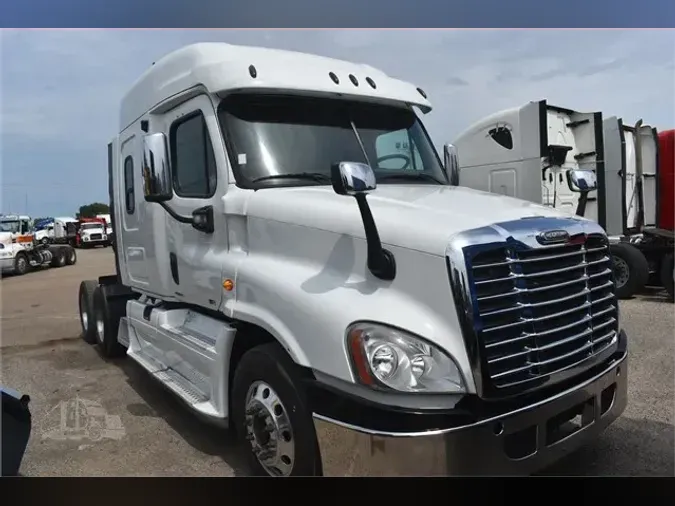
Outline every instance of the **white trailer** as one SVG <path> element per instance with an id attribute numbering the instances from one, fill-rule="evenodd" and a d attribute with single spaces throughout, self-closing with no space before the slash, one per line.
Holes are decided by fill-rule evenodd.
<path id="1" fill-rule="evenodd" d="M 454 143 L 458 155 L 459 172 L 454 183 L 470 188 L 506 195 L 552 207 L 568 213 L 585 217 L 598 223 L 610 236 L 618 297 L 627 299 L 644 286 L 649 276 L 648 262 L 635 245 L 623 239 L 636 230 L 631 223 L 636 223 L 638 202 L 647 203 L 648 223 L 656 222 L 655 182 L 657 143 L 652 127 L 642 127 L 641 153 L 648 181 L 641 192 L 639 200 L 633 189 L 636 160 L 631 128 L 623 125 L 615 118 L 603 119 L 601 112 L 581 112 L 549 104 L 543 99 L 492 114 L 478 121 L 463 132 Z M 571 179 L 580 170 L 589 170 L 597 181 L 597 190 L 581 192 Z"/>
<path id="2" fill-rule="evenodd" d="M 114 274 L 82 283 L 78 294 L 84 340 L 98 345 L 105 356 L 127 355 L 199 415 L 233 429 L 246 450 L 251 473 L 276 476 L 317 475 L 531 474 L 592 439 L 621 414 L 626 404 L 627 337 L 619 322 L 607 236 L 597 223 L 543 206 L 447 184 L 448 171 L 455 172 L 452 155 L 442 164 L 418 114 L 432 110 L 424 90 L 368 66 L 295 52 L 217 44 L 196 44 L 177 50 L 151 65 L 122 100 L 119 132 L 108 145 L 110 208 L 116 242 Z M 569 431 L 566 421 L 582 420 Z M 577 183 L 589 173 L 576 171 Z"/>

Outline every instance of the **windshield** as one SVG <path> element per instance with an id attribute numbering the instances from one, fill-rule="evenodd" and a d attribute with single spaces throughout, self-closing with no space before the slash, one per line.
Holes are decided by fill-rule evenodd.
<path id="1" fill-rule="evenodd" d="M 319 98 L 241 94 L 225 98 L 219 108 L 219 119 L 237 181 L 247 187 L 260 178 L 268 179 L 262 184 L 280 186 L 318 184 L 330 184 L 330 168 L 334 162 L 347 161 L 370 163 L 379 184 L 448 184 L 439 159 L 421 123 L 413 111 L 402 107 Z M 303 173 L 315 175 L 313 179 L 278 178 L 278 176 Z"/>
<path id="2" fill-rule="evenodd" d="M 102 224 L 98 223 L 83 223 L 80 228 L 84 230 L 93 229 L 98 229 L 102 228 Z"/>
<path id="3" fill-rule="evenodd" d="M 1 222 L 0 223 L 0 232 L 4 232 L 17 233 L 19 232 L 19 226 L 20 222 L 18 221 L 3 221 Z"/>

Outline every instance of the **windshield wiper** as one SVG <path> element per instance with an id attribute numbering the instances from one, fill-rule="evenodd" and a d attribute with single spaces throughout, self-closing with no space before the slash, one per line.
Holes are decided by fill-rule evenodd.
<path id="1" fill-rule="evenodd" d="M 331 177 L 324 173 L 317 173 L 303 172 L 301 173 L 296 173 L 278 174 L 263 176 L 252 180 L 253 183 L 266 180 L 281 179 L 306 179 L 321 182 L 326 181 L 331 182 Z"/>
<path id="2" fill-rule="evenodd" d="M 402 179 L 417 180 L 422 179 L 432 181 L 438 184 L 445 184 L 434 177 L 428 174 L 420 172 L 416 173 L 408 172 L 405 173 L 392 174 L 378 175 L 376 176 L 378 181 L 383 181 L 389 179 Z"/>

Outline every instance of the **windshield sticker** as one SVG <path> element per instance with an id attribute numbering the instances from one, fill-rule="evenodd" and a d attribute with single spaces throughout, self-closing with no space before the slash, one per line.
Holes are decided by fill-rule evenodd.
<path id="1" fill-rule="evenodd" d="M 246 165 L 247 161 L 247 155 L 244 153 L 242 153 L 238 155 L 238 164 L 241 165 Z"/>

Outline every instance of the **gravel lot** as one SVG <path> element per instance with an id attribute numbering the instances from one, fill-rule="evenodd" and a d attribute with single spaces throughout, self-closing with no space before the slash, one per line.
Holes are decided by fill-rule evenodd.
<path id="1" fill-rule="evenodd" d="M 114 269 L 112 250 L 104 249 L 78 251 L 78 263 L 74 266 L 31 273 L 22 277 L 6 277 L 0 281 L 1 309 L 1 356 L 0 383 L 30 395 L 34 427 L 22 468 L 22 474 L 29 476 L 229 476 L 243 474 L 228 433 L 199 421 L 168 393 L 129 360 L 104 361 L 95 349 L 80 340 L 77 310 L 77 290 L 81 280 L 111 273 Z M 662 292 L 655 290 L 621 304 L 623 324 L 630 336 L 629 401 L 625 413 L 598 440 L 548 470 L 544 474 L 575 475 L 610 475 L 675 476 L 675 434 L 674 419 L 675 397 L 675 306 L 666 300 Z M 70 410 L 61 410 L 62 402 L 76 400 L 89 401 L 89 412 L 98 407 L 104 430 L 76 433 L 69 439 L 61 437 L 59 429 L 62 413 L 69 417 L 68 426 L 77 424 Z M 80 421 L 88 403 L 81 403 Z"/>

